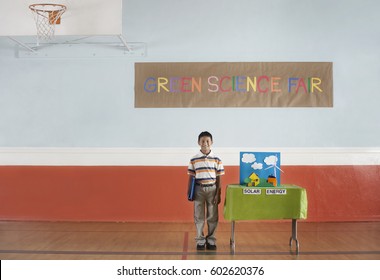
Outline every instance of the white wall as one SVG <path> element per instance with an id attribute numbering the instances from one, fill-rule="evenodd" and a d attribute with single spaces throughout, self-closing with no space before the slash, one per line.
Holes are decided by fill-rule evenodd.
<path id="1" fill-rule="evenodd" d="M 125 59 L 20 59 L 14 56 L 14 43 L 7 38 L 0 38 L 0 146 L 5 147 L 191 147 L 196 145 L 196 138 L 200 131 L 208 130 L 214 134 L 215 145 L 221 147 L 378 147 L 380 142 L 380 91 L 378 85 L 380 74 L 380 1 L 373 0 L 140 0 L 123 0 L 123 32 L 128 41 L 147 42 L 148 50 L 146 58 Z M 332 61 L 334 69 L 334 108 L 298 108 L 158 109 L 134 109 L 134 65 L 135 61 L 295 61 Z M 276 136 L 262 137 L 265 133 L 276 130 Z M 262 123 L 253 122 L 253 116 L 262 118 Z"/>

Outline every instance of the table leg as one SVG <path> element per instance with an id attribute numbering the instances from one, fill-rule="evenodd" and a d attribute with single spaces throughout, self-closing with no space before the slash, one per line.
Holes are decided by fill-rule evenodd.
<path id="1" fill-rule="evenodd" d="M 232 254 L 236 253 L 235 252 L 235 222 L 233 219 L 231 222 L 231 230 L 230 245 L 230 249 Z"/>
<path id="2" fill-rule="evenodd" d="M 299 252 L 299 243 L 297 237 L 297 219 L 292 219 L 292 235 L 290 239 L 289 246 L 292 247 L 292 241 L 295 240 L 296 248 L 296 253 L 298 256 Z"/>

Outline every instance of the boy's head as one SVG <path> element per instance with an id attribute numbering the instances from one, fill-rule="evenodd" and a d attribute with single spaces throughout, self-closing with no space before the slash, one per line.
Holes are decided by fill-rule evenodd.
<path id="1" fill-rule="evenodd" d="M 212 142 L 213 139 L 212 138 L 211 132 L 210 134 L 208 131 L 204 131 L 200 133 L 198 137 L 198 143 L 202 137 L 210 137 Z"/>
<path id="2" fill-rule="evenodd" d="M 208 154 L 211 150 L 211 146 L 213 143 L 213 141 L 211 133 L 204 131 L 205 132 L 201 132 L 198 137 L 198 144 L 200 145 L 201 149 L 201 150 L 204 154 Z"/>

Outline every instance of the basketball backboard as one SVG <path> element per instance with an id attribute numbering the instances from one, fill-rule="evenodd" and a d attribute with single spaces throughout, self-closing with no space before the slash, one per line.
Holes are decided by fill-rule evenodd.
<path id="1" fill-rule="evenodd" d="M 122 0 L 41 0 L 0 0 L 0 36 L 34 36 L 37 34 L 36 25 L 31 11 L 28 5 L 39 3 L 48 3 L 61 4 L 65 5 L 67 9 L 61 18 L 61 23 L 55 27 L 55 36 L 66 35 L 83 35 L 87 36 L 108 35 L 118 35 L 122 34 Z"/>

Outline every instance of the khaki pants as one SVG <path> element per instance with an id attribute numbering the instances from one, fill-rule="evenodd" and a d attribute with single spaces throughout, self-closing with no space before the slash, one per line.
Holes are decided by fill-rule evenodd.
<path id="1" fill-rule="evenodd" d="M 216 192 L 216 185 L 208 187 L 202 187 L 197 184 L 195 189 L 194 210 L 194 220 L 196 228 L 197 234 L 195 240 L 198 245 L 203 245 L 207 242 L 212 245 L 216 245 L 215 231 L 217 227 L 218 223 L 218 204 L 214 204 L 213 202 Z M 205 224 L 205 212 L 208 229 L 208 233 L 206 238 L 203 233 Z"/>

